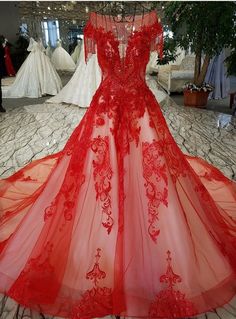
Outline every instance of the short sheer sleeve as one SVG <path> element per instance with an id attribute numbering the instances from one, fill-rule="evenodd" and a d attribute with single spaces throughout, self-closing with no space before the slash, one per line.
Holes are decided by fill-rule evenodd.
<path id="1" fill-rule="evenodd" d="M 87 61 L 91 54 L 96 53 L 96 47 L 97 39 L 99 42 L 99 31 L 104 32 L 108 34 L 114 34 L 114 38 L 121 37 L 126 46 L 132 33 L 137 33 L 142 32 L 145 37 L 149 38 L 150 42 L 150 51 L 157 51 L 160 58 L 162 58 L 163 46 L 163 31 L 162 26 L 155 11 L 142 15 L 135 16 L 130 20 L 129 24 L 129 28 L 124 24 L 128 24 L 127 22 L 117 22 L 112 15 L 103 15 L 92 12 L 90 16 L 89 20 L 84 30 L 85 61 Z"/>
<path id="2" fill-rule="evenodd" d="M 157 21 L 153 26 L 153 28 L 151 28 L 151 49 L 150 47 L 151 52 L 154 51 L 156 51 L 158 54 L 158 56 L 161 60 L 163 56 L 163 47 L 164 43 L 163 38 L 163 29 L 161 24 L 157 19 Z"/>
<path id="3" fill-rule="evenodd" d="M 90 21 L 89 21 L 85 27 L 84 30 L 84 49 L 85 61 L 87 62 L 89 58 L 91 55 L 96 53 L 96 31 L 92 25 Z"/>

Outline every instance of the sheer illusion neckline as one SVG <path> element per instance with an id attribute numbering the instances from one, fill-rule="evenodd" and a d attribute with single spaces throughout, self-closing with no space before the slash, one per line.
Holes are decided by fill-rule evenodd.
<path id="1" fill-rule="evenodd" d="M 120 42 L 118 38 L 115 33 L 115 31 L 117 31 L 119 27 L 122 27 L 124 31 L 126 26 L 128 26 L 133 29 L 130 33 L 130 35 L 126 38 L 128 39 L 134 35 L 143 31 L 143 29 L 153 27 L 158 21 L 157 15 L 156 11 L 152 11 L 142 15 L 135 15 L 134 20 L 121 22 L 115 21 L 111 15 L 105 15 L 94 12 L 90 12 L 89 22 L 94 29 L 97 30 L 101 30 L 105 33 L 112 33 L 116 41 Z M 127 35 L 130 32 L 126 32 Z M 137 27 L 138 24 L 138 29 Z"/>
<path id="2" fill-rule="evenodd" d="M 90 26 L 97 32 L 101 32 L 102 34 L 106 34 L 110 36 L 112 40 L 115 45 L 120 62 L 124 62 L 128 56 L 128 52 L 132 43 L 133 39 L 138 36 L 145 30 L 153 28 L 154 26 L 158 24 L 158 19 L 157 14 L 154 10 L 143 15 L 135 15 L 134 20 L 126 21 L 122 22 L 114 21 L 113 16 L 100 14 L 95 12 L 91 12 L 89 20 Z M 122 57 L 122 55 L 119 48 L 121 45 L 125 45 L 125 52 Z M 123 30 L 123 39 L 120 39 L 118 33 L 120 28 Z M 130 31 L 126 28 L 128 27 L 132 30 Z"/>

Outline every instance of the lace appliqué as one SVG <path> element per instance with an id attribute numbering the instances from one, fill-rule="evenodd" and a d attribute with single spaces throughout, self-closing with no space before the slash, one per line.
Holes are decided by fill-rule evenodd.
<path id="1" fill-rule="evenodd" d="M 111 188 L 111 181 L 113 173 L 111 166 L 110 160 L 109 141 L 108 136 L 103 137 L 98 136 L 98 137 L 93 139 L 91 143 L 91 149 L 96 154 L 96 158 L 93 162 L 93 169 L 94 167 L 93 175 L 95 184 L 96 196 L 96 200 L 99 199 L 102 204 L 102 211 L 103 219 L 102 224 L 107 230 L 108 234 L 111 232 L 114 221 L 111 215 L 112 215 L 111 198 L 110 194 Z"/>
<path id="2" fill-rule="evenodd" d="M 146 142 L 142 144 L 143 164 L 143 176 L 146 181 L 144 185 L 146 189 L 146 195 L 148 199 L 148 221 L 149 223 L 148 232 L 151 238 L 156 244 L 157 238 L 160 232 L 157 225 L 159 219 L 158 215 L 159 215 L 158 209 L 160 204 L 164 204 L 167 208 L 168 203 L 167 199 L 168 195 L 168 189 L 167 187 L 168 183 L 166 166 L 163 159 L 163 149 L 158 141 L 154 141 L 151 143 Z"/>
<path id="3" fill-rule="evenodd" d="M 167 126 L 166 122 L 162 113 L 160 109 L 156 107 L 152 102 L 151 102 L 148 110 L 150 115 L 150 121 L 149 125 L 157 132 L 159 138 L 159 142 L 161 143 L 163 147 L 164 155 L 168 169 L 174 183 L 177 183 L 178 178 L 182 177 L 186 177 L 187 172 L 189 171 L 189 167 L 187 161 L 184 159 L 183 161 L 183 156 L 181 151 L 177 145 L 170 132 Z"/>
<path id="4" fill-rule="evenodd" d="M 82 298 L 77 305 L 73 308 L 72 313 L 72 318 L 77 319 L 84 318 L 82 319 L 105 316 L 112 313 L 112 289 L 105 287 L 99 287 L 99 281 L 104 279 L 106 277 L 106 273 L 100 269 L 99 262 L 101 249 L 98 248 L 95 257 L 95 263 L 93 269 L 86 274 L 86 279 L 91 280 L 95 286 L 91 289 L 86 291 L 82 296 Z"/>
<path id="5" fill-rule="evenodd" d="M 37 181 L 37 179 L 34 179 L 30 176 L 25 176 L 23 170 L 19 170 L 19 171 L 15 173 L 7 179 L 9 180 L 12 181 L 10 180 L 14 181 L 16 180 L 23 181 Z"/>
<path id="6" fill-rule="evenodd" d="M 49 257 L 53 249 L 53 245 L 49 242 L 47 242 L 44 248 L 44 252 L 35 258 L 31 258 L 27 263 L 24 270 L 21 273 L 18 278 L 9 291 L 9 296 L 19 302 L 23 304 L 30 304 L 32 299 L 34 303 L 39 301 L 39 304 L 43 300 L 49 302 L 53 299 L 58 288 L 58 285 L 52 284 L 54 281 L 54 267 L 50 263 Z M 45 282 L 49 283 L 45 286 Z"/>
<path id="7" fill-rule="evenodd" d="M 154 302 L 150 305 L 149 312 L 149 317 L 162 318 L 167 318 L 171 317 L 178 318 L 182 318 L 192 316 L 197 313 L 194 304 L 190 301 L 186 299 L 185 294 L 180 291 L 175 289 L 175 284 L 183 282 L 180 276 L 174 273 L 173 269 L 171 265 L 171 252 L 167 250 L 167 269 L 165 274 L 160 277 L 160 282 L 167 284 L 167 287 L 158 293 L 156 297 Z"/>

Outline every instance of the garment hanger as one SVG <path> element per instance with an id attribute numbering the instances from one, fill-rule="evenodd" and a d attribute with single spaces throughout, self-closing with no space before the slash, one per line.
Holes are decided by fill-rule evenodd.
<path id="1" fill-rule="evenodd" d="M 96 11 L 94 12 L 99 13 L 104 15 L 108 15 L 116 22 L 131 22 L 135 20 L 135 15 L 141 15 L 143 18 L 146 12 L 147 13 L 153 11 L 153 7 L 148 7 L 139 1 L 128 2 L 124 1 L 110 1 L 105 3 Z"/>

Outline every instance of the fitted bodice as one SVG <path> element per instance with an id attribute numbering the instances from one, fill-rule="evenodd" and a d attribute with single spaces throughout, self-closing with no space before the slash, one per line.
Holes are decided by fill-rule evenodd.
<path id="1" fill-rule="evenodd" d="M 145 80 L 145 72 L 146 66 L 149 60 L 150 51 L 155 49 L 161 52 L 162 40 L 162 29 L 159 23 L 155 12 L 151 12 L 143 16 L 137 16 L 136 20 L 129 23 L 115 22 L 111 17 L 99 15 L 92 13 L 89 21 L 85 29 L 85 48 L 86 58 L 88 58 L 90 53 L 95 53 L 95 47 L 97 51 L 98 61 L 102 71 L 102 82 L 112 82 L 113 86 L 134 87 L 138 87 L 144 84 Z"/>
<path id="2" fill-rule="evenodd" d="M 94 119 L 95 125 L 101 126 L 104 125 L 107 116 L 112 119 L 111 130 L 115 136 L 116 142 L 122 154 L 127 154 L 130 140 L 138 143 L 140 130 L 138 123 L 138 119 L 144 116 L 145 110 L 148 108 L 156 107 L 156 100 L 145 81 L 145 71 L 149 58 L 151 50 L 157 50 L 161 55 L 162 49 L 162 28 L 158 20 L 156 13 L 154 11 L 142 16 L 135 16 L 131 22 L 117 22 L 110 16 L 105 16 L 92 13 L 84 31 L 85 59 L 87 60 L 92 53 L 97 53 L 98 60 L 102 73 L 102 81 L 93 98 L 89 110 L 96 115 Z"/>

